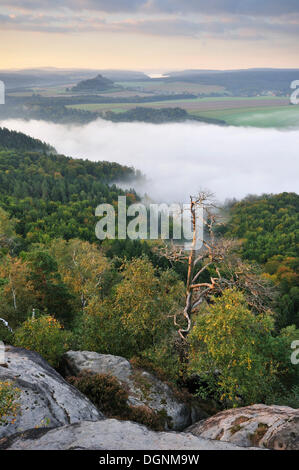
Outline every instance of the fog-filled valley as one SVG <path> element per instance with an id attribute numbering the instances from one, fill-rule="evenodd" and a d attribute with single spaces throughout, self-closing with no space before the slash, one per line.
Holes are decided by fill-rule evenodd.
<path id="1" fill-rule="evenodd" d="M 144 465 L 211 465 L 214 456 L 230 464 L 245 454 L 226 450 L 247 450 L 247 461 L 261 460 L 262 454 L 251 450 L 299 450 L 299 159 L 299 73 L 297 44 L 299 37 L 299 0 L 246 1 L 236 0 L 64 0 L 58 1 L 2 0 L 0 6 L 1 59 L 0 64 L 0 450 L 43 450 L 50 465 L 61 464 L 61 454 L 50 450 L 67 450 L 68 463 L 83 461 L 89 470 L 106 464 L 131 469 Z M 19 456 L 22 465 L 36 463 L 30 452 L 9 452 L 10 462 Z M 279 454 L 266 452 L 267 461 Z"/>
<path id="2" fill-rule="evenodd" d="M 146 176 L 147 182 L 141 186 L 136 185 L 135 189 L 142 196 L 145 192 L 153 199 L 159 202 L 183 202 L 200 189 L 208 189 L 214 193 L 217 199 L 222 201 L 228 198 L 241 198 L 249 194 L 277 193 L 287 191 L 296 191 L 298 187 L 298 176 L 299 165 L 297 154 L 299 143 L 299 130 L 262 129 L 230 126 L 226 127 L 189 122 L 162 124 L 158 125 L 141 123 L 113 123 L 99 119 L 84 126 L 56 124 L 43 121 L 8 120 L 0 122 L 1 126 L 20 131 L 53 145 L 57 152 L 77 158 L 82 158 L 94 161 L 108 161 L 133 166 Z"/>

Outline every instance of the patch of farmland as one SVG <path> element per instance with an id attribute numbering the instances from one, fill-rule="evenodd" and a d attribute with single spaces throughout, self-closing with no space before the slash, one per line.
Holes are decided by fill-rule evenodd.
<path id="1" fill-rule="evenodd" d="M 148 92 L 152 92 L 157 94 L 186 93 L 202 94 L 221 93 L 225 93 L 225 88 L 221 86 L 213 85 L 203 85 L 195 83 L 181 82 L 167 82 L 169 81 L 155 79 L 155 80 L 142 81 L 134 82 L 118 82 L 117 84 L 124 87 L 128 89 L 139 91 Z"/>
<path id="2" fill-rule="evenodd" d="M 250 108 L 201 111 L 194 113 L 197 116 L 221 119 L 227 122 L 228 124 L 238 126 L 245 126 L 265 128 L 273 127 L 278 128 L 299 128 L 299 106 L 293 106 L 289 105 L 287 106 L 274 107 L 274 106 Z"/>

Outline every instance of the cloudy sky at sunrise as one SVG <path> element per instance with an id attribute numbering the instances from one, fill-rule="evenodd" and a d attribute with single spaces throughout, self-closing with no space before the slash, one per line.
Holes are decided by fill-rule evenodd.
<path id="1" fill-rule="evenodd" d="M 168 69 L 199 68 L 224 69 L 256 67 L 298 67 L 299 11 L 299 0 L 92 0 L 1 0 L 0 9 L 0 69 L 44 66 L 94 68 L 128 68 L 140 70 L 164 71 Z"/>

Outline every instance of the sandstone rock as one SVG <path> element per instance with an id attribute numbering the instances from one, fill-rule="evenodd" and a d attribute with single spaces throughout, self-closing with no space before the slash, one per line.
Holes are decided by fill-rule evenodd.
<path id="1" fill-rule="evenodd" d="M 195 435 L 207 439 L 214 439 L 229 442 L 243 447 L 258 446 L 262 448 L 266 448 L 280 450 L 299 450 L 299 410 L 283 406 L 269 406 L 258 404 L 251 406 L 223 411 L 215 415 L 204 421 L 201 421 L 187 428 L 185 432 L 190 432 Z"/>
<path id="2" fill-rule="evenodd" d="M 156 411 L 165 410 L 167 414 L 171 419 L 171 429 L 176 430 L 183 430 L 189 425 L 208 416 L 197 406 L 188 404 L 177 398 L 173 390 L 166 384 L 153 375 L 143 370 L 134 369 L 129 362 L 125 358 L 117 356 L 100 354 L 94 352 L 84 351 L 69 351 L 64 355 L 63 362 L 63 373 L 65 376 L 70 375 L 76 375 L 83 371 L 89 371 L 96 374 L 102 373 L 114 375 L 126 388 L 129 394 L 128 402 L 135 406 L 140 406 L 145 405 Z M 166 424 L 166 430 L 170 428 Z"/>
<path id="3" fill-rule="evenodd" d="M 9 435 L 29 429 L 37 427 L 54 427 L 86 420 L 97 421 L 104 417 L 87 398 L 76 389 L 70 385 L 38 354 L 24 349 L 7 346 L 5 351 L 6 365 L 0 367 L 0 381 L 12 381 L 21 392 L 19 400 L 20 405 L 20 409 L 14 424 L 0 426 L 0 437 Z"/>
<path id="4" fill-rule="evenodd" d="M 94 373 L 99 374 L 103 373 L 106 374 L 110 374 L 117 377 L 120 381 L 125 381 L 129 379 L 132 373 L 132 365 L 124 358 L 119 356 L 99 354 L 95 352 L 87 351 L 68 351 L 63 357 L 63 366 L 65 375 L 77 375 L 83 371 L 89 370 Z"/>
<path id="5" fill-rule="evenodd" d="M 154 432 L 143 426 L 129 421 L 120 421 L 112 419 L 95 422 L 82 422 L 53 429 L 35 429 L 0 440 L 0 450 L 111 450 L 220 450 L 243 450 L 232 444 L 221 442 L 205 440 L 197 437 L 191 434 L 170 432 Z"/>

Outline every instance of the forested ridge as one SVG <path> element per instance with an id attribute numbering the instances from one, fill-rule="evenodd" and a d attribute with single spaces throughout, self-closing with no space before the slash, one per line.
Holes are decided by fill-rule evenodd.
<path id="1" fill-rule="evenodd" d="M 56 153 L 55 149 L 52 146 L 37 139 L 35 139 L 20 132 L 14 131 L 8 130 L 10 129 L 0 127 L 0 148 L 9 149 L 19 149 L 23 151 L 25 150 L 45 152 L 46 153 Z"/>
<path id="2" fill-rule="evenodd" d="M 58 369 L 63 352 L 72 349 L 124 356 L 137 366 L 153 372 L 176 387 L 216 410 L 255 403 L 278 404 L 299 408 L 298 367 L 290 362 L 291 343 L 298 338 L 298 195 L 291 193 L 248 197 L 223 208 L 226 221 L 215 227 L 209 223 L 219 215 L 212 206 L 206 205 L 209 235 L 201 252 L 191 259 L 191 275 L 188 269 L 188 253 L 163 241 L 111 240 L 102 243 L 96 239 L 94 210 L 99 203 L 106 202 L 116 206 L 118 195 L 126 195 L 129 203 L 140 199 L 133 190 L 124 191 L 113 183 L 120 181 L 129 184 L 141 174 L 132 168 L 113 163 L 75 159 L 54 153 L 42 144 L 36 152 L 38 142 L 21 136 L 14 141 L 13 134 L 5 130 L 0 158 L 0 340 L 38 352 Z M 188 303 L 193 294 L 193 305 Z"/>
<path id="3" fill-rule="evenodd" d="M 141 177 L 140 173 L 131 168 L 108 162 L 91 162 L 87 160 L 74 159 L 53 153 L 51 148 L 37 140 L 28 137 L 20 133 L 9 133 L 7 131 L 0 134 L 0 182 L 1 190 L 0 199 L 1 205 L 16 221 L 16 233 L 29 242 L 39 242 L 43 240 L 60 236 L 66 239 L 73 238 L 78 236 L 86 240 L 95 241 L 94 227 L 95 223 L 94 211 L 98 204 L 104 203 L 112 203 L 117 200 L 118 195 L 127 194 L 112 182 L 119 181 L 127 183 L 129 188 L 133 179 Z M 130 197 L 135 198 L 136 194 L 132 192 Z M 25 147 L 21 150 L 22 140 Z M 15 134 L 18 139 L 14 140 Z"/>
<path id="4" fill-rule="evenodd" d="M 296 324 L 299 328 L 299 216 L 299 195 L 292 193 L 283 193 L 274 195 L 251 196 L 233 205 L 230 210 L 231 218 L 226 228 L 226 235 L 242 240 L 241 252 L 243 257 L 251 262 L 257 262 L 262 266 L 266 276 L 279 286 L 280 295 L 277 301 L 277 309 L 279 313 L 278 323 L 281 327 L 290 324 Z"/>
<path id="5" fill-rule="evenodd" d="M 243 256 L 248 260 L 264 263 L 276 255 L 289 256 L 298 256 L 298 238 L 299 222 L 298 218 L 299 206 L 299 196 L 294 193 L 283 193 L 275 195 L 263 195 L 259 197 L 251 196 L 235 204 L 231 210 L 231 220 L 227 227 L 229 235 L 243 240 L 242 248 Z"/>

